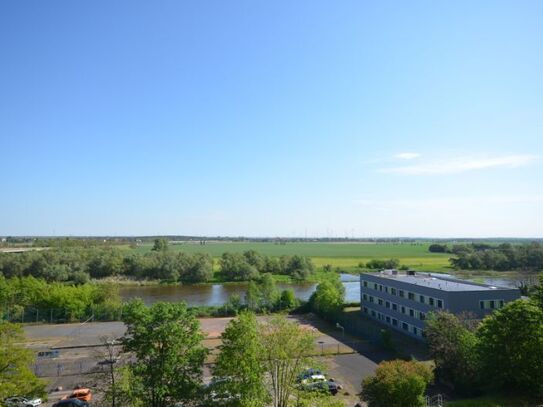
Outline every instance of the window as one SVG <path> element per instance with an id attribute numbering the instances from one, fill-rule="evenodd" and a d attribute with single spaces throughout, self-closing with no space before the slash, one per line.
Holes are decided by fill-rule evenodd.
<path id="1" fill-rule="evenodd" d="M 499 300 L 499 308 L 502 308 L 504 305 L 504 300 Z"/>
<path id="2" fill-rule="evenodd" d="M 504 305 L 504 300 L 482 300 L 478 303 L 480 304 L 480 309 L 485 310 L 490 310 L 502 308 Z"/>
<path id="3" fill-rule="evenodd" d="M 489 303 L 490 310 L 491 309 L 495 309 L 495 302 L 494 300 L 490 300 Z"/>
<path id="4" fill-rule="evenodd" d="M 484 310 L 485 308 L 485 306 L 484 301 L 480 301 L 480 309 Z"/>
<path id="5" fill-rule="evenodd" d="M 392 309 L 393 311 L 397 311 L 397 304 L 393 303 L 392 304 Z"/>
<path id="6" fill-rule="evenodd" d="M 390 290 L 392 295 L 397 295 L 397 292 L 395 288 L 391 288 Z"/>
<path id="7" fill-rule="evenodd" d="M 439 308 L 443 308 L 443 304 L 442 300 L 438 299 L 437 302 L 437 307 Z"/>
<path id="8" fill-rule="evenodd" d="M 424 304 L 425 302 L 425 296 L 423 295 L 419 295 L 419 299 L 420 303 Z"/>
<path id="9" fill-rule="evenodd" d="M 363 281 L 363 286 L 367 288 L 368 286 L 368 282 L 367 281 Z"/>
<path id="10" fill-rule="evenodd" d="M 386 308 L 390 308 L 390 302 L 388 301 L 387 300 L 385 304 Z"/>
<path id="11" fill-rule="evenodd" d="M 421 320 L 425 320 L 425 313 L 421 312 L 419 312 L 419 319 Z"/>
<path id="12" fill-rule="evenodd" d="M 381 291 L 382 293 L 383 289 L 383 285 L 379 285 L 379 291 Z"/>
<path id="13" fill-rule="evenodd" d="M 376 283 L 374 283 L 374 289 L 377 290 L 378 288 L 378 284 Z"/>
<path id="14" fill-rule="evenodd" d="M 406 330 L 407 332 L 408 328 L 408 324 L 406 323 L 402 323 L 402 329 Z"/>
<path id="15" fill-rule="evenodd" d="M 415 311 L 413 309 L 409 309 L 409 315 L 412 317 L 416 316 L 415 315 Z"/>
<path id="16" fill-rule="evenodd" d="M 404 291 L 403 290 L 399 290 L 399 296 L 403 298 L 404 296 Z"/>
<path id="17" fill-rule="evenodd" d="M 415 300 L 415 294 L 411 292 L 408 292 L 408 299 L 411 300 Z"/>
<path id="18" fill-rule="evenodd" d="M 386 316 L 386 322 L 390 324 L 390 317 L 388 316 Z"/>
<path id="19" fill-rule="evenodd" d="M 376 315 L 375 311 L 372 310 L 371 313 L 372 317 L 376 317 Z"/>
<path id="20" fill-rule="evenodd" d="M 418 331 L 417 327 L 413 326 L 413 334 L 418 335 Z"/>
<path id="21" fill-rule="evenodd" d="M 363 294 L 363 300 L 366 301 L 367 301 L 367 294 Z"/>
<path id="22" fill-rule="evenodd" d="M 434 298 L 431 298 L 430 296 L 429 300 L 429 304 L 430 306 L 434 306 Z"/>
<path id="23" fill-rule="evenodd" d="M 392 321 L 392 325 L 394 326 L 398 326 L 398 320 L 393 318 Z"/>
<path id="24" fill-rule="evenodd" d="M 403 306 L 401 306 L 401 313 L 404 314 L 406 313 L 406 308 Z"/>
<path id="25" fill-rule="evenodd" d="M 385 293 L 388 293 L 388 288 L 386 285 L 384 288 Z"/>
<path id="26" fill-rule="evenodd" d="M 374 303 L 374 297 L 373 296 L 369 296 L 369 301 L 370 303 Z"/>
<path id="27" fill-rule="evenodd" d="M 382 306 L 383 304 L 383 300 L 382 299 L 378 299 L 378 304 Z"/>
<path id="28" fill-rule="evenodd" d="M 368 308 L 367 307 L 363 307 L 363 312 L 367 314 L 368 312 Z"/>

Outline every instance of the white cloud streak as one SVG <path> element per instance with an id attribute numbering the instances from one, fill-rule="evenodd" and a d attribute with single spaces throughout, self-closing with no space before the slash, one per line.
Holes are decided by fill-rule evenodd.
<path id="1" fill-rule="evenodd" d="M 473 157 L 456 157 L 419 163 L 412 165 L 384 168 L 379 169 L 378 172 L 406 175 L 433 175 L 456 174 L 471 171 L 482 170 L 496 168 L 515 168 L 525 166 L 530 164 L 539 158 L 537 156 L 524 154 L 525 155 L 516 155 Z"/>
<path id="2" fill-rule="evenodd" d="M 394 158 L 404 160 L 410 160 L 418 158 L 422 155 L 421 154 L 414 152 L 403 152 L 395 155 Z"/>

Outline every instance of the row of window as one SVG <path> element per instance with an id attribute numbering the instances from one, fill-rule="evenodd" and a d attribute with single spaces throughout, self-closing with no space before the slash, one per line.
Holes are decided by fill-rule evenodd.
<path id="1" fill-rule="evenodd" d="M 424 312 L 391 302 L 387 300 L 380 298 L 365 294 L 362 295 L 362 299 L 367 302 L 377 304 L 393 311 L 398 312 L 405 315 L 409 315 L 410 317 L 422 320 L 425 320 L 426 316 Z"/>
<path id="2" fill-rule="evenodd" d="M 480 303 L 480 309 L 485 310 L 492 310 L 501 308 L 504 306 L 504 302 L 503 298 L 498 300 L 481 300 Z"/>
<path id="3" fill-rule="evenodd" d="M 401 289 L 398 289 L 394 287 L 390 287 L 380 284 L 363 280 L 362 282 L 364 287 L 372 289 L 392 295 L 418 302 L 422 304 L 427 304 L 434 307 L 438 308 L 443 309 L 443 300 L 420 294 Z"/>
<path id="4" fill-rule="evenodd" d="M 367 307 L 363 307 L 363 312 L 378 320 L 390 325 L 395 328 L 404 330 L 417 336 L 424 337 L 424 331 L 420 328 L 406 322 L 400 321 L 397 319 L 381 313 L 377 311 L 368 309 Z"/>

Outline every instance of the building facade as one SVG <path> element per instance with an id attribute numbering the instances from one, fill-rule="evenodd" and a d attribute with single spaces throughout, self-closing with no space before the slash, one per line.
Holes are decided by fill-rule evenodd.
<path id="1" fill-rule="evenodd" d="M 413 272 L 401 273 L 395 270 L 386 270 L 379 273 L 363 273 L 360 278 L 361 292 L 361 312 L 366 315 L 392 328 L 411 336 L 422 340 L 424 336 L 425 319 L 430 312 L 441 311 L 446 311 L 454 314 L 467 313 L 474 318 L 480 319 L 497 309 L 501 308 L 506 303 L 520 298 L 520 291 L 516 289 L 498 287 L 461 280 L 429 273 L 417 273 Z"/>

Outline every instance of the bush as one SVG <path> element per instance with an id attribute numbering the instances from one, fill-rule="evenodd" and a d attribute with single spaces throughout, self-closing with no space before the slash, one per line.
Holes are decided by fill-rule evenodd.
<path id="1" fill-rule="evenodd" d="M 424 364 L 414 361 L 393 360 L 380 363 L 377 368 L 374 376 L 371 376 L 363 380 L 361 396 L 363 400 L 367 402 L 369 407 L 412 407 L 425 406 L 424 393 L 428 384 L 433 380 L 433 374 L 431 368 Z"/>

